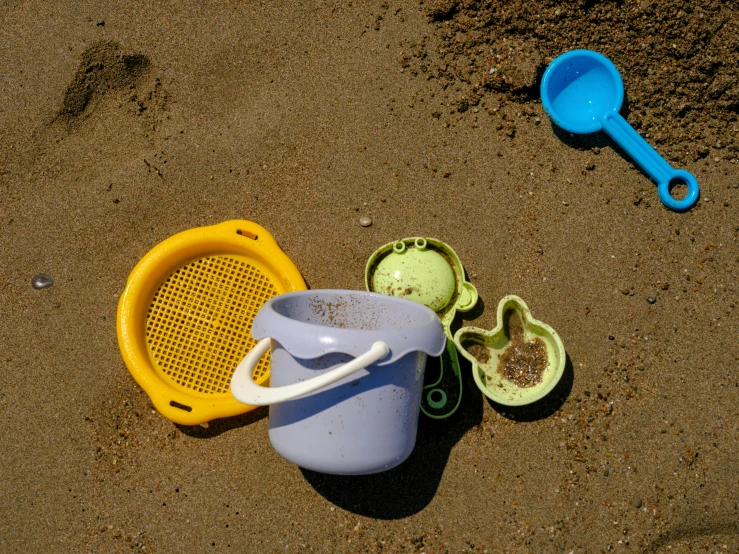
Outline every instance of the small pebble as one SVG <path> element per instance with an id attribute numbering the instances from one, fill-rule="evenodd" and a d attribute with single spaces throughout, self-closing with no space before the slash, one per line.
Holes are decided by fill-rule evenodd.
<path id="1" fill-rule="evenodd" d="M 651 304 L 655 304 L 657 300 L 656 299 L 655 297 L 648 297 L 647 300 L 648 303 Z"/>
<path id="2" fill-rule="evenodd" d="M 32 287 L 37 290 L 42 289 L 50 288 L 54 284 L 54 280 L 51 276 L 47 274 L 42 273 L 36 275 L 32 278 L 31 283 Z"/>
<path id="3" fill-rule="evenodd" d="M 615 340 L 615 337 L 613 335 L 609 335 L 609 340 Z"/>
<path id="4" fill-rule="evenodd" d="M 642 506 L 642 500 L 638 498 L 636 498 L 632 501 L 632 505 L 636 508 L 638 509 L 639 508 Z"/>
<path id="5" fill-rule="evenodd" d="M 365 216 L 362 216 L 359 221 L 360 225 L 364 227 L 368 227 L 372 225 L 372 221 L 369 217 Z"/>
<path id="6" fill-rule="evenodd" d="M 739 188 L 739 183 L 735 183 L 732 185 L 734 189 Z"/>

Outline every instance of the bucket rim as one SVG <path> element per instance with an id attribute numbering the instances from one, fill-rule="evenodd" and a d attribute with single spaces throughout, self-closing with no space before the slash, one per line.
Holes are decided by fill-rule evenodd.
<path id="1" fill-rule="evenodd" d="M 410 300 L 368 291 L 340 289 L 319 289 L 290 292 L 276 296 L 263 305 L 253 322 L 252 335 L 256 341 L 269 337 L 295 358 L 312 359 L 332 352 L 358 356 L 366 352 L 374 342 L 381 341 L 388 345 L 390 354 L 375 365 L 382 366 L 388 365 L 413 352 L 421 352 L 433 356 L 440 356 L 445 347 L 446 337 L 443 327 L 436 313 L 428 307 Z M 411 312 L 420 321 L 400 329 L 357 329 L 328 326 L 317 322 L 305 321 L 288 317 L 276 309 L 279 305 L 294 299 L 316 298 L 324 301 L 348 296 L 379 303 L 386 306 L 393 306 L 406 313 Z"/>

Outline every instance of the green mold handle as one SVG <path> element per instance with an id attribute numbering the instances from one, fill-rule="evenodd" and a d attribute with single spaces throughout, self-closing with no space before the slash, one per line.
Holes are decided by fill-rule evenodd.
<path id="1" fill-rule="evenodd" d="M 457 311 L 466 312 L 472 309 L 476 304 L 478 300 L 478 293 L 476 287 L 468 281 L 464 281 L 461 293 L 456 306 Z"/>
<path id="2" fill-rule="evenodd" d="M 460 405 L 462 396 L 462 378 L 457 349 L 451 337 L 449 327 L 456 311 L 467 312 L 475 306 L 478 300 L 478 293 L 476 287 L 468 281 L 463 281 L 461 292 L 455 306 L 442 321 L 449 336 L 445 351 L 440 358 L 440 375 L 436 382 L 425 386 L 422 393 L 421 408 L 422 413 L 430 418 L 439 420 L 447 418 L 454 414 Z M 452 390 L 456 392 L 456 402 L 453 396 L 449 397 Z"/>
<path id="3" fill-rule="evenodd" d="M 462 379 L 457 350 L 453 341 L 447 339 L 446 348 L 439 359 L 440 367 L 440 375 L 436 382 L 425 386 L 422 391 L 421 408 L 422 413 L 432 419 L 444 419 L 454 414 L 460 405 L 462 396 Z M 446 391 L 457 391 L 457 396 L 456 400 L 448 395 Z"/>

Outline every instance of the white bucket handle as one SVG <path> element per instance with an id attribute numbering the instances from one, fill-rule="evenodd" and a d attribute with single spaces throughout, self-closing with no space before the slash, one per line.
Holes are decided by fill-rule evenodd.
<path id="1" fill-rule="evenodd" d="M 308 380 L 280 387 L 262 387 L 254 382 L 252 375 L 258 361 L 269 349 L 271 339 L 267 337 L 261 340 L 257 344 L 245 357 L 239 364 L 234 372 L 231 383 L 231 392 L 238 401 L 249 405 L 260 406 L 274 404 L 294 399 L 332 384 L 357 371 L 363 369 L 387 356 L 390 350 L 388 345 L 381 341 L 375 342 L 369 351 L 355 358 L 351 361 L 326 373 L 319 375 Z"/>

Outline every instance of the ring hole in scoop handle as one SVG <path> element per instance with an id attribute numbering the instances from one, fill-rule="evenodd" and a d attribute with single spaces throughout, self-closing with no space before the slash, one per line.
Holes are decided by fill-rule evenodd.
<path id="1" fill-rule="evenodd" d="M 231 383 L 231 392 L 238 401 L 248 405 L 259 406 L 274 404 L 291 400 L 310 393 L 330 385 L 386 357 L 390 351 L 389 346 L 381 341 L 374 342 L 369 351 L 345 364 L 308 380 L 280 387 L 263 387 L 255 383 L 252 378 L 253 371 L 258 361 L 270 348 L 271 338 L 264 338 L 258 342 L 239 364 L 234 372 Z"/>
<path id="2" fill-rule="evenodd" d="M 681 169 L 675 170 L 670 165 L 644 138 L 640 136 L 618 112 L 607 113 L 603 118 L 603 130 L 628 153 L 631 158 L 657 183 L 660 199 L 665 206 L 676 211 L 686 210 L 692 207 L 698 199 L 699 193 L 699 188 L 696 178 L 690 173 Z M 687 187 L 687 193 L 684 198 L 677 200 L 670 194 L 670 186 L 678 183 L 684 183 Z"/>

